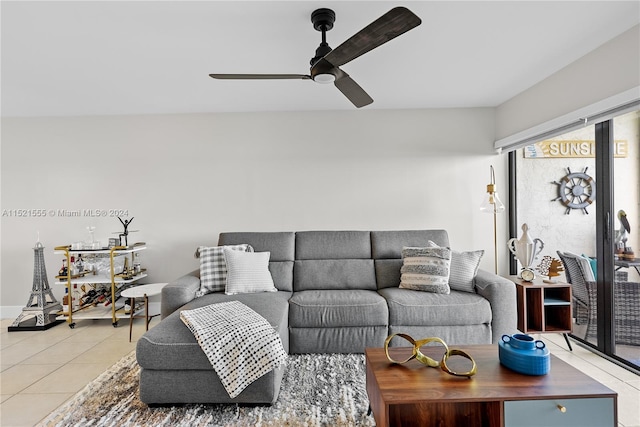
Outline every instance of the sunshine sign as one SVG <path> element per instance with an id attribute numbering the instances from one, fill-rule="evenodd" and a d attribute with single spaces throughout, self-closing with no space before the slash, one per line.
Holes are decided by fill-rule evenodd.
<path id="1" fill-rule="evenodd" d="M 524 158 L 595 158 L 595 140 L 546 140 L 524 147 Z M 614 140 L 614 157 L 620 158 L 624 158 L 628 156 L 628 144 L 627 140 Z"/>

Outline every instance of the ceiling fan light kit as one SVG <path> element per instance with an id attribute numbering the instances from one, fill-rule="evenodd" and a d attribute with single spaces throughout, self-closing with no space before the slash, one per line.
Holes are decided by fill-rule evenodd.
<path id="1" fill-rule="evenodd" d="M 332 29 L 335 21 L 335 13 L 331 9 L 323 8 L 313 11 L 311 15 L 311 21 L 315 29 L 322 33 L 322 40 L 310 62 L 311 66 L 309 75 L 299 74 L 209 74 L 213 79 L 268 80 L 295 79 L 312 80 L 321 84 L 333 83 L 348 100 L 358 108 L 371 104 L 373 100 L 350 76 L 339 67 L 397 37 L 421 24 L 421 19 L 405 7 L 395 7 L 344 42 L 335 49 L 331 48 L 326 41 L 326 32 Z"/>

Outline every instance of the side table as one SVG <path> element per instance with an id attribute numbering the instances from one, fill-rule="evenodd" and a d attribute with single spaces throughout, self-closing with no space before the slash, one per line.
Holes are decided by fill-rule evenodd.
<path id="1" fill-rule="evenodd" d="M 538 277 L 532 282 L 526 282 L 516 276 L 507 277 L 516 284 L 518 321 L 517 326 L 520 331 L 528 334 L 559 333 L 563 334 L 569 350 L 573 351 L 567 334 L 572 332 L 573 319 L 572 314 L 572 306 L 571 285 L 563 282 L 545 283 Z"/>
<path id="2" fill-rule="evenodd" d="M 632 259 L 615 259 L 614 263 L 615 263 L 616 268 L 615 269 L 616 272 L 622 268 L 634 268 L 639 275 L 640 275 L 640 258 L 636 258 Z"/>
<path id="3" fill-rule="evenodd" d="M 138 316 L 134 316 L 135 308 L 135 298 L 144 298 L 145 322 L 146 329 L 148 332 L 148 326 L 151 319 L 159 314 L 155 314 L 149 317 L 148 304 L 148 297 L 161 294 L 162 288 L 168 283 L 155 283 L 153 284 L 149 284 L 132 287 L 122 291 L 121 296 L 130 299 L 130 309 L 129 340 L 131 343 L 132 333 L 132 326 L 134 317 L 140 317 Z"/>

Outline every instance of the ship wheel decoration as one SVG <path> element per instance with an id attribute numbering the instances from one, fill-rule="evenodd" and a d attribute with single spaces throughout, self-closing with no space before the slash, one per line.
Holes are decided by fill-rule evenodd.
<path id="1" fill-rule="evenodd" d="M 569 215 L 572 209 L 580 209 L 586 214 L 588 214 L 587 207 L 591 205 L 595 200 L 595 180 L 587 174 L 588 167 L 585 167 L 584 172 L 572 172 L 570 168 L 567 168 L 568 174 L 559 181 L 552 182 L 558 186 L 558 197 L 552 201 L 560 201 L 566 208 L 565 214 Z"/>

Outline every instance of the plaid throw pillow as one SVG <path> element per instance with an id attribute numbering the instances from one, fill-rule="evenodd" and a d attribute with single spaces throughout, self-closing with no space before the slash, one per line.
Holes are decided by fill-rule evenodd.
<path id="1" fill-rule="evenodd" d="M 247 244 L 234 245 L 213 247 L 206 247 L 202 246 L 198 248 L 200 263 L 200 288 L 196 293 L 196 297 L 200 297 L 208 293 L 215 292 L 224 291 L 226 286 L 227 270 L 224 254 L 224 247 L 228 248 L 232 250 L 244 252 L 253 252 L 253 248 Z"/>

